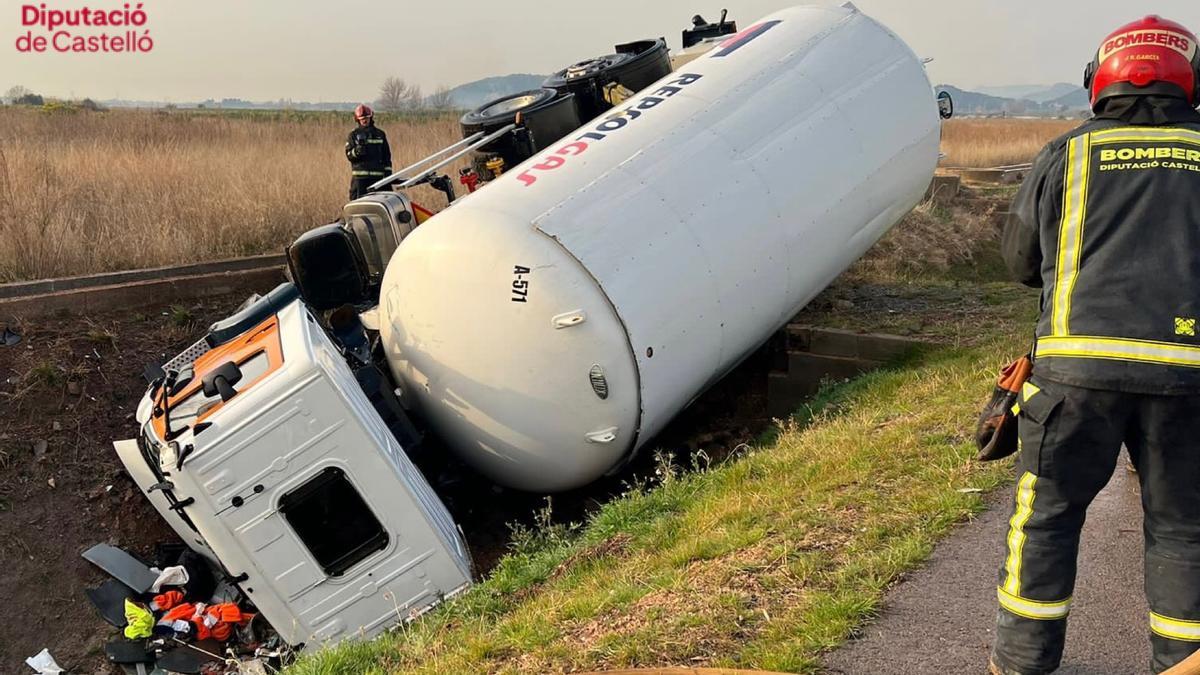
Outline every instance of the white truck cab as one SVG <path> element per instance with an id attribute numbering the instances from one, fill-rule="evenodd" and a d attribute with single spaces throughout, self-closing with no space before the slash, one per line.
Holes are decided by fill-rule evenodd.
<path id="1" fill-rule="evenodd" d="M 161 382 L 151 388 L 138 408 L 139 439 L 117 443 L 118 452 L 138 484 L 169 523 L 192 548 L 218 562 L 285 641 L 292 645 L 333 643 L 348 637 L 368 637 L 426 610 L 471 585 L 472 567 L 467 547 L 455 522 L 397 440 L 406 434 L 391 431 L 362 381 L 373 376 L 369 365 L 357 372 L 289 283 L 260 300 L 167 365 L 167 371 L 181 373 L 174 383 Z"/>

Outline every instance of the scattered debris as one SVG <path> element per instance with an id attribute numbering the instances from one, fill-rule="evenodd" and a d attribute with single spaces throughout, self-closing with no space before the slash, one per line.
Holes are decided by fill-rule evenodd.
<path id="1" fill-rule="evenodd" d="M 40 462 L 44 460 L 48 450 L 48 442 L 44 439 L 37 439 L 33 441 L 32 448 L 35 461 Z"/>
<path id="2" fill-rule="evenodd" d="M 56 432 L 62 431 L 63 427 L 61 423 L 57 420 L 52 422 L 52 430 Z"/>
<path id="3" fill-rule="evenodd" d="M 22 338 L 21 335 L 6 325 L 0 332 L 0 347 L 14 346 L 21 342 Z"/>
<path id="4" fill-rule="evenodd" d="M 115 578 L 85 592 L 104 620 L 122 632 L 104 646 L 109 663 L 122 665 L 127 672 L 203 673 L 229 675 L 246 672 L 242 665 L 246 661 L 250 672 L 275 672 L 294 657 L 294 653 L 258 614 L 241 609 L 246 596 L 228 582 L 216 583 L 212 564 L 179 542 L 160 543 L 153 558 L 156 567 L 149 567 L 123 550 L 107 544 L 97 544 L 82 555 Z"/>
<path id="5" fill-rule="evenodd" d="M 105 644 L 105 653 L 111 663 L 118 664 L 145 664 L 154 662 L 154 654 L 147 649 L 146 641 L 138 639 L 119 639 Z"/>
<path id="6" fill-rule="evenodd" d="M 53 657 L 49 652 L 48 648 L 44 648 L 36 655 L 26 659 L 26 663 L 40 675 L 59 675 L 65 673 L 65 669 L 58 665 Z"/>
<path id="7" fill-rule="evenodd" d="M 55 477 L 51 477 L 47 479 L 47 483 L 49 487 L 53 489 L 57 487 Z"/>
<path id="8" fill-rule="evenodd" d="M 97 588 L 85 590 L 85 594 L 103 619 L 112 626 L 120 628 L 126 625 L 127 620 L 123 603 L 136 595 L 126 585 L 114 579 L 108 579 Z"/>
<path id="9" fill-rule="evenodd" d="M 164 568 L 150 587 L 151 591 L 157 593 L 161 590 L 163 586 L 186 586 L 189 581 L 189 575 L 185 567 L 178 565 Z"/>
<path id="10" fill-rule="evenodd" d="M 125 551 L 108 544 L 97 544 L 83 553 L 82 557 L 95 565 L 116 579 L 124 583 L 137 593 L 146 593 L 158 577 L 150 568 Z"/>
<path id="11" fill-rule="evenodd" d="M 95 501 L 107 494 L 111 493 L 114 485 L 100 485 L 102 486 L 97 486 L 89 491 L 86 496 L 89 501 Z"/>

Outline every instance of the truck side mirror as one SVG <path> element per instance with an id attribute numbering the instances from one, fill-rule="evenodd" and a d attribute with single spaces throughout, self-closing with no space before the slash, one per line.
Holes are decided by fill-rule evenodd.
<path id="1" fill-rule="evenodd" d="M 948 91 L 942 90 L 937 96 L 938 109 L 941 119 L 945 120 L 952 119 L 954 112 L 954 104 L 952 96 Z"/>
<path id="2" fill-rule="evenodd" d="M 211 397 L 219 395 L 222 401 L 226 402 L 233 398 L 237 393 L 233 386 L 242 379 L 242 373 L 239 367 L 232 361 L 228 361 L 203 376 L 202 381 L 203 392 L 206 397 Z"/>

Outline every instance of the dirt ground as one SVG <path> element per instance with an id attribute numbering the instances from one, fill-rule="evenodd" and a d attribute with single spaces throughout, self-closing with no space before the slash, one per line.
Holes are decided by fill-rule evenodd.
<path id="1" fill-rule="evenodd" d="M 5 601 L 6 615 L 0 622 L 0 673 L 28 672 L 23 660 L 47 646 L 60 664 L 74 673 L 109 672 L 102 645 L 116 636 L 116 630 L 102 621 L 84 595 L 84 589 L 99 585 L 106 577 L 79 555 L 94 543 L 109 542 L 150 559 L 155 543 L 174 540 L 174 536 L 124 473 L 111 442 L 135 435 L 134 409 L 147 384 L 140 374 L 147 364 L 161 362 L 198 338 L 204 327 L 240 303 L 242 298 L 223 298 L 181 308 L 159 308 L 85 318 L 52 318 L 17 326 L 24 340 L 13 347 L 0 347 L 0 596 Z"/>
<path id="2" fill-rule="evenodd" d="M 0 593 L 10 613 L 0 624 L 0 673 L 25 671 L 24 659 L 47 646 L 61 665 L 77 673 L 110 673 L 102 648 L 117 632 L 101 620 L 84 595 L 84 590 L 99 585 L 106 577 L 79 555 L 93 544 L 107 541 L 152 561 L 155 545 L 177 540 L 123 471 L 111 443 L 135 435 L 134 410 L 147 385 L 141 373 L 146 365 L 161 363 L 198 339 L 210 323 L 226 315 L 245 298 L 236 296 L 179 306 L 32 321 L 16 326 L 23 340 L 13 347 L 0 347 Z M 765 351 L 747 361 L 676 420 L 652 445 L 684 466 L 702 449 L 705 462 L 719 462 L 770 424 L 763 414 L 768 358 Z M 421 463 L 467 534 L 479 574 L 485 574 L 507 550 L 511 523 L 533 526 L 547 503 L 546 496 L 502 490 L 454 462 Z M 654 480 L 662 466 L 650 449 L 618 475 L 582 489 L 551 498 L 553 521 L 578 522 L 610 496 L 625 491 L 632 482 Z"/>

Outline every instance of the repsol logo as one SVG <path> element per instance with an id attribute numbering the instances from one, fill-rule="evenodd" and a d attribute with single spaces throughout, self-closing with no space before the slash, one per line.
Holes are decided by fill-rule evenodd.
<path id="1" fill-rule="evenodd" d="M 1189 36 L 1169 31 L 1157 30 L 1145 30 L 1126 33 L 1110 39 L 1102 47 L 1099 60 L 1102 63 L 1110 57 L 1123 50 L 1135 47 L 1160 47 L 1175 50 L 1190 60 L 1196 54 L 1196 44 Z"/>
<path id="2" fill-rule="evenodd" d="M 1103 149 L 1100 154 L 1100 161 L 1105 163 L 1117 161 L 1162 160 L 1173 160 L 1195 162 L 1200 162 L 1200 149 L 1188 149 L 1176 147 L 1136 148 Z"/>
<path id="3" fill-rule="evenodd" d="M 638 119 L 701 78 L 700 74 L 681 74 L 649 94 L 634 101 L 624 109 L 606 116 L 590 130 L 541 157 L 539 162 L 517 174 L 516 178 L 525 186 L 530 186 L 537 182 L 541 173 L 554 171 L 568 164 L 570 158 L 580 156 L 589 150 L 593 144 L 604 140 L 613 134 L 619 132 Z"/>

